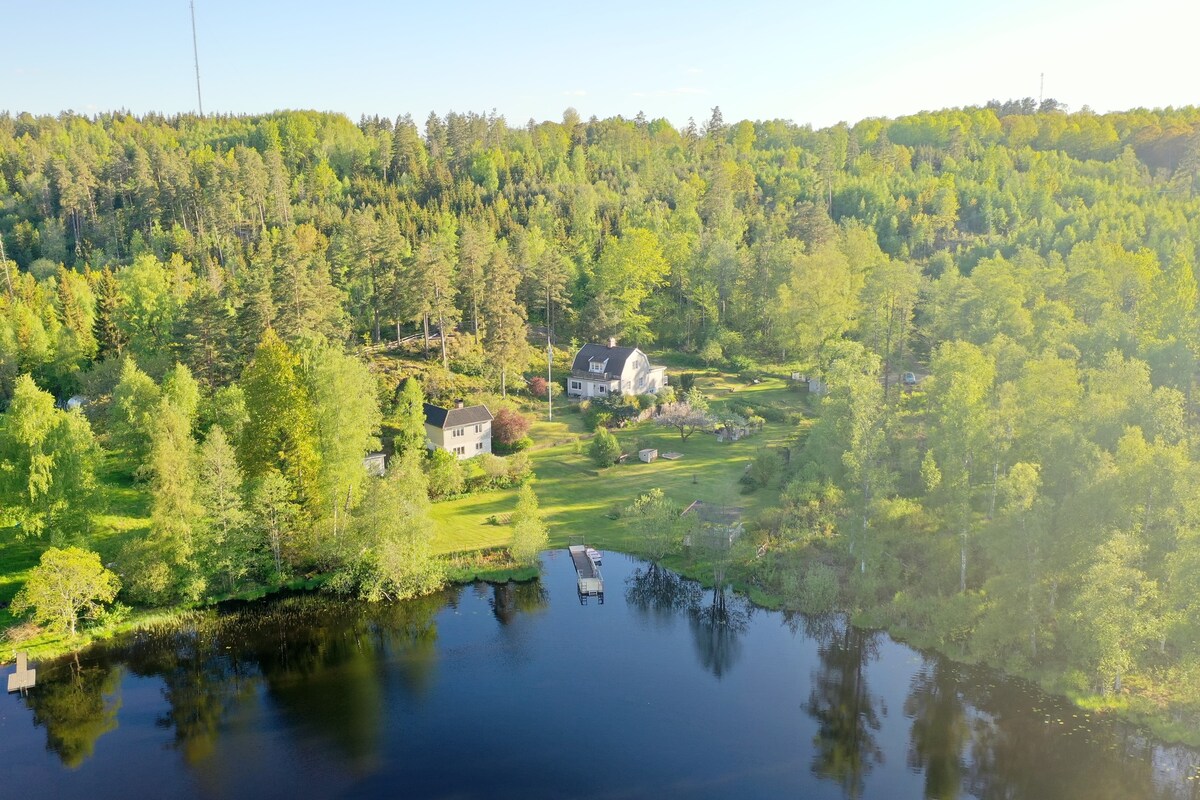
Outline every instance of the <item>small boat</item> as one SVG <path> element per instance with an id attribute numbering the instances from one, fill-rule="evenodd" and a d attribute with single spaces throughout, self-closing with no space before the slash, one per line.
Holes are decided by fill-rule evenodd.
<path id="1" fill-rule="evenodd" d="M 598 566 L 602 565 L 602 554 L 597 550 L 589 546 L 585 551 L 587 556 L 594 564 Z"/>

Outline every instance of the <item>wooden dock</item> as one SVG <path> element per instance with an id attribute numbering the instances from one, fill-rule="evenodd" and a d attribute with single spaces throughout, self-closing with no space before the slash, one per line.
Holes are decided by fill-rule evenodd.
<path id="1" fill-rule="evenodd" d="M 16 654 L 16 664 L 15 671 L 8 676 L 7 689 L 9 693 L 20 691 L 24 693 L 36 684 L 36 670 L 27 667 L 27 653 L 21 652 Z"/>
<path id="2" fill-rule="evenodd" d="M 588 597 L 597 597 L 599 602 L 603 604 L 604 596 L 604 590 L 602 574 L 598 566 L 588 554 L 586 545 L 572 545 L 567 547 L 577 573 L 578 582 L 577 587 L 581 603 L 586 603 Z"/>

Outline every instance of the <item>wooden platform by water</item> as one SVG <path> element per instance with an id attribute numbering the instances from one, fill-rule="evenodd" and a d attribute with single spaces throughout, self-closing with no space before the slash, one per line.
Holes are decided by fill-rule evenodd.
<path id="1" fill-rule="evenodd" d="M 34 687 L 36 680 L 36 669 L 27 668 L 27 655 L 23 652 L 16 654 L 16 667 L 14 672 L 9 674 L 7 682 L 7 689 L 10 693 L 19 691 L 23 692 Z"/>
<path id="2" fill-rule="evenodd" d="M 602 604 L 604 596 L 603 578 L 599 568 L 588 555 L 586 545 L 572 545 L 568 547 L 578 578 L 578 591 L 582 602 L 586 602 L 586 598 L 593 596 L 598 598 Z"/>

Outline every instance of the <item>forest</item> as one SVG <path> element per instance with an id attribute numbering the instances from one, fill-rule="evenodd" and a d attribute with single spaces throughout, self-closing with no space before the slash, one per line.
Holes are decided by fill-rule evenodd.
<path id="1" fill-rule="evenodd" d="M 545 344 L 607 339 L 748 375 L 758 370 L 815 377 L 814 415 L 780 476 L 780 504 L 754 523 L 765 554 L 743 568 L 757 586 L 801 605 L 836 577 L 841 604 L 872 622 L 956 654 L 1042 678 L 1064 692 L 1200 712 L 1200 431 L 1194 387 L 1200 348 L 1200 108 L 1097 113 L 1024 99 L 816 129 L 780 120 L 726 123 L 719 112 L 679 130 L 663 119 L 583 119 L 569 108 L 560 120 L 513 126 L 493 112 L 352 120 L 333 114 L 291 110 L 256 116 L 0 115 L 0 526 L 2 539 L 37 549 L 85 546 L 113 503 L 132 493 L 147 498 L 150 529 L 120 552 L 121 596 L 133 604 L 191 603 L 319 568 L 340 588 L 372 599 L 416 596 L 442 580 L 428 547 L 431 467 L 417 442 L 420 394 L 446 402 L 463 374 L 506 394 L 545 368 Z M 436 375 L 423 388 L 372 374 L 361 355 L 374 345 L 415 336 Z M 382 419 L 404 419 L 389 477 L 371 484 L 361 470 L 362 454 L 378 448 Z"/>

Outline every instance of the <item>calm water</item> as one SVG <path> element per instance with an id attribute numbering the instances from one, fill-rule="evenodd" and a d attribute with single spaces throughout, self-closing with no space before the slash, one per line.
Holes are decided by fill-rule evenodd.
<path id="1" fill-rule="evenodd" d="M 754 609 L 735 596 L 721 598 L 644 563 L 609 553 L 605 558 L 606 603 L 579 605 L 566 552 L 547 553 L 542 583 L 468 587 L 408 605 L 372 607 L 304 596 L 207 615 L 184 629 L 137 635 L 57 662 L 39 664 L 39 685 L 29 697 L 0 697 L 0 797 L 594 797 L 1165 798 L 1200 797 L 1197 751 L 1159 746 L 1126 726 L 1098 722 L 1024 685 L 911 650 L 879 634 L 849 628 L 839 619 L 811 619 Z"/>

